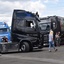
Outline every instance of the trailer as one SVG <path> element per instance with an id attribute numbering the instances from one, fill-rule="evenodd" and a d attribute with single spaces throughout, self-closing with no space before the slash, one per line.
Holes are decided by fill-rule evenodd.
<path id="1" fill-rule="evenodd" d="M 44 45 L 46 45 L 47 44 L 48 46 L 48 35 L 51 28 L 54 32 L 54 41 L 55 39 L 55 36 L 58 31 L 60 34 L 61 43 L 63 41 L 64 41 L 64 18 L 59 16 L 47 16 L 49 17 L 40 18 L 41 22 L 40 20 L 39 25 L 40 26 L 42 31 L 46 31 L 47 33 L 43 35 L 45 36 L 44 39 Z M 55 41 L 55 45 L 56 45 L 56 41 Z M 62 43 L 59 44 L 64 44 Z"/>

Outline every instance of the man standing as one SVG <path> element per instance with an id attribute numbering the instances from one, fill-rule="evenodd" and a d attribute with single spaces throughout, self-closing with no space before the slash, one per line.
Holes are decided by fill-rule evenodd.
<path id="1" fill-rule="evenodd" d="M 53 33 L 52 28 L 49 33 L 49 52 L 51 52 L 51 48 L 52 46 L 54 50 L 57 51 L 57 49 L 55 49 L 54 41 L 53 37 Z"/>
<path id="2" fill-rule="evenodd" d="M 56 46 L 60 46 L 60 32 L 57 32 L 55 36 Z"/>

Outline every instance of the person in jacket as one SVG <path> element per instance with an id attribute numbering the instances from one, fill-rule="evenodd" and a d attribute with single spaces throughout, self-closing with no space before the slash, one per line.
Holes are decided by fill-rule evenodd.
<path id="1" fill-rule="evenodd" d="M 51 48 L 52 46 L 54 50 L 57 51 L 57 49 L 55 49 L 54 41 L 53 36 L 53 30 L 51 29 L 49 33 L 49 52 L 51 52 Z"/>

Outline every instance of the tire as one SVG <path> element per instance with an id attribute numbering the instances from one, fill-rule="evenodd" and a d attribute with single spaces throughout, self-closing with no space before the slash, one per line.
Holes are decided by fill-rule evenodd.
<path id="1" fill-rule="evenodd" d="M 28 42 L 23 42 L 21 46 L 21 51 L 24 52 L 29 52 L 30 47 L 29 46 Z"/>

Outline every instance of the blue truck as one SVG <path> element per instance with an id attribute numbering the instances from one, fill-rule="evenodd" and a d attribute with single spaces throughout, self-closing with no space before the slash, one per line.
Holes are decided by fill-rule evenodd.
<path id="1" fill-rule="evenodd" d="M 11 40 L 10 29 L 8 25 L 9 24 L 7 24 L 4 22 L 0 22 L 0 43 L 5 42 L 10 42 Z"/>

